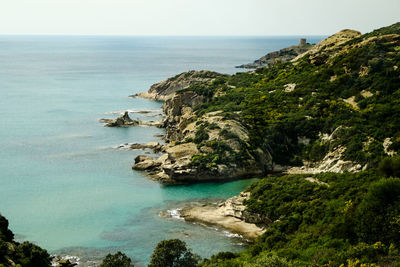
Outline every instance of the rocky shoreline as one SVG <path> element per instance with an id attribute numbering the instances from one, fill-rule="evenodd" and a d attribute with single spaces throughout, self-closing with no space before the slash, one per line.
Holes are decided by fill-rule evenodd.
<path id="1" fill-rule="evenodd" d="M 212 72 L 190 72 L 176 76 L 173 81 L 169 80 L 153 85 L 146 97 L 150 95 L 153 100 L 167 99 L 163 105 L 164 117 L 161 123 L 162 127 L 166 129 L 165 144 L 161 150 L 162 154 L 158 159 L 151 159 L 147 157 L 136 158 L 133 169 L 146 171 L 152 179 L 165 183 L 199 182 L 215 180 L 229 180 L 261 176 L 265 173 L 266 165 L 270 164 L 269 155 L 265 155 L 260 149 L 259 154 L 259 160 L 255 159 L 246 148 L 243 152 L 248 159 L 238 164 L 217 164 L 211 168 L 200 168 L 193 160 L 194 158 L 213 154 L 215 149 L 213 147 L 196 143 L 196 136 L 204 125 L 213 125 L 214 129 L 208 132 L 208 141 L 216 143 L 224 142 L 229 146 L 233 153 L 238 153 L 242 151 L 241 140 L 248 146 L 248 132 L 242 123 L 234 119 L 226 119 L 219 111 L 207 113 L 200 117 L 195 114 L 194 107 L 205 102 L 204 97 L 192 91 L 186 91 L 184 85 L 193 84 L 201 76 L 201 82 L 212 82 L 217 75 Z M 229 131 L 240 139 L 232 138 L 220 134 L 220 131 Z M 166 84 L 173 88 L 165 88 Z M 137 95 L 142 97 L 143 93 Z"/>
<path id="2" fill-rule="evenodd" d="M 179 216 L 188 222 L 199 222 L 208 225 L 218 226 L 223 228 L 246 239 L 247 241 L 252 242 L 264 233 L 266 225 L 256 224 L 256 222 L 261 223 L 265 223 L 257 215 L 246 213 L 243 201 L 249 198 L 249 192 L 243 192 L 236 196 L 228 199 L 220 203 L 216 204 L 192 205 L 183 207 L 179 209 Z"/>

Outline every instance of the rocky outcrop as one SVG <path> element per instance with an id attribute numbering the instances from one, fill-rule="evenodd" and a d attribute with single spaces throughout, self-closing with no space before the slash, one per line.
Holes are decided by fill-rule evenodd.
<path id="1" fill-rule="evenodd" d="M 312 45 L 308 44 L 304 45 L 293 46 L 269 53 L 266 55 L 257 60 L 256 60 L 252 63 L 236 66 L 236 68 L 240 68 L 253 69 L 265 66 L 271 66 L 277 63 L 278 62 L 288 62 L 292 60 L 297 57 L 297 56 L 306 52 L 313 47 Z"/>
<path id="2" fill-rule="evenodd" d="M 161 126 L 160 122 L 154 121 L 148 121 L 134 120 L 130 118 L 128 111 L 125 111 L 121 116 L 115 119 L 102 119 L 98 120 L 102 123 L 105 123 L 105 127 L 125 127 L 143 125 L 161 127 Z"/>
<path id="3" fill-rule="evenodd" d="M 137 120 L 132 120 L 129 116 L 128 111 L 125 111 L 123 115 L 122 115 L 116 119 L 102 119 L 99 121 L 106 123 L 105 127 L 116 127 L 131 126 L 135 126 L 139 125 L 139 121 Z"/>
<path id="4" fill-rule="evenodd" d="M 303 161 L 304 165 L 300 167 L 287 167 L 282 169 L 282 171 L 288 174 L 315 174 L 327 172 L 343 173 L 346 172 L 357 172 L 367 167 L 355 162 L 348 160 L 343 160 L 343 156 L 347 148 L 343 146 L 336 146 L 331 149 L 324 157 L 321 161 L 317 162 L 304 162 Z M 325 134 L 320 136 L 320 141 L 323 142 L 333 143 L 337 138 L 338 133 L 342 130 L 346 129 L 345 127 L 339 126 L 329 135 Z"/>
<path id="5" fill-rule="evenodd" d="M 140 149 L 144 150 L 145 149 L 149 149 L 153 150 L 154 153 L 158 153 L 164 150 L 164 145 L 163 145 L 158 142 L 148 142 L 150 143 L 142 144 L 137 143 L 129 144 L 125 145 L 130 149 Z"/>
<path id="6" fill-rule="evenodd" d="M 151 86 L 148 92 L 144 92 L 134 95 L 134 97 L 141 97 L 155 100 L 160 101 L 165 101 L 172 98 L 175 94 L 177 92 L 187 88 L 191 85 L 197 83 L 205 83 L 209 82 L 218 77 L 223 76 L 223 75 L 215 72 L 207 71 L 189 71 L 176 75 L 175 77 L 169 78 L 161 82 L 155 84 Z"/>
<path id="7" fill-rule="evenodd" d="M 138 170 L 146 170 L 151 168 L 152 169 L 161 165 L 161 163 L 154 160 L 153 159 L 153 158 L 149 156 L 140 155 L 135 158 L 135 163 L 132 167 L 133 169 Z"/>
<path id="8" fill-rule="evenodd" d="M 72 267 L 77 265 L 77 263 L 72 263 L 68 260 L 64 259 L 62 261 L 61 259 L 58 263 L 57 267 Z"/>
<path id="9" fill-rule="evenodd" d="M 231 198 L 216 205 L 209 204 L 205 205 L 197 205 L 184 207 L 180 209 L 179 208 L 180 216 L 187 221 L 204 223 L 206 224 L 220 226 L 232 232 L 239 234 L 245 238 L 251 240 L 253 240 L 260 236 L 265 232 L 265 227 L 272 222 L 267 218 L 262 218 L 261 216 L 247 212 L 243 201 L 250 197 L 250 192 L 243 192 L 239 195 Z"/>
<path id="10" fill-rule="evenodd" d="M 257 158 L 244 147 L 249 147 L 249 133 L 245 126 L 237 120 L 225 118 L 219 111 L 207 113 L 199 117 L 192 111 L 194 107 L 204 102 L 205 98 L 191 91 L 184 91 L 177 94 L 172 98 L 167 100 L 163 106 L 163 110 L 166 115 L 162 122 L 163 126 L 166 130 L 165 138 L 166 144 L 161 150 L 165 153 L 157 159 L 138 162 L 133 165 L 133 169 L 140 170 L 145 170 L 149 173 L 151 178 L 164 183 L 197 182 L 211 180 L 226 180 L 262 176 L 271 164 L 271 158 L 261 150 L 257 152 L 258 156 Z M 207 142 L 222 142 L 231 148 L 232 152 L 227 151 L 223 153 L 246 153 L 247 159 L 240 162 L 222 162 L 207 168 L 200 167 L 194 163 L 193 159 L 209 155 L 218 156 L 212 147 L 206 145 Z M 200 128 L 204 130 L 208 136 L 206 142 L 201 142 L 195 143 L 196 135 Z M 229 132 L 230 136 L 220 133 L 224 131 Z M 211 125 L 209 128 L 204 125 Z"/>

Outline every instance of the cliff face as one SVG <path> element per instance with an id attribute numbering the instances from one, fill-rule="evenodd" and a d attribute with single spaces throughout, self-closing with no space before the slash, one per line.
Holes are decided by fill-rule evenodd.
<path id="1" fill-rule="evenodd" d="M 140 159 L 133 165 L 133 169 L 145 170 L 155 179 L 162 182 L 194 182 L 212 180 L 224 180 L 242 178 L 262 175 L 271 163 L 270 158 L 260 151 L 260 157 L 263 161 L 258 161 L 252 156 L 247 148 L 249 144 L 248 130 L 239 121 L 225 118 L 219 111 L 206 113 L 201 116 L 196 115 L 193 108 L 203 103 L 205 98 L 192 91 L 186 91 L 175 95 L 166 101 L 162 107 L 166 115 L 161 124 L 166 130 L 165 140 L 167 144 L 162 148 L 163 154 L 157 159 Z M 247 158 L 241 162 L 228 160 L 229 157 L 234 157 L 240 153 L 245 154 Z M 211 157 L 215 158 L 214 163 L 207 166 L 202 166 L 202 160 Z M 204 140 L 199 140 L 199 132 L 204 132 Z M 220 133 L 228 131 L 235 136 Z M 222 159 L 220 153 L 221 149 L 225 150 Z"/>

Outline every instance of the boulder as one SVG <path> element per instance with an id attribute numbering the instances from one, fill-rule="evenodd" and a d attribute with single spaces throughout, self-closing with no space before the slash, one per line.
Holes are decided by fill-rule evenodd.
<path id="1" fill-rule="evenodd" d="M 60 260 L 58 263 L 57 267 L 72 267 L 77 265 L 76 263 L 72 263 L 68 260 L 67 259 L 62 259 L 64 260 Z"/>
<path id="2" fill-rule="evenodd" d="M 153 160 L 153 158 L 149 156 L 144 155 L 140 155 L 134 158 L 136 164 L 137 163 L 145 161 L 152 160 Z"/>
<path id="3" fill-rule="evenodd" d="M 147 170 L 152 169 L 161 165 L 161 163 L 153 160 L 151 159 L 152 160 L 147 160 L 141 161 L 137 163 L 135 163 L 132 167 L 132 169 L 139 170 Z"/>

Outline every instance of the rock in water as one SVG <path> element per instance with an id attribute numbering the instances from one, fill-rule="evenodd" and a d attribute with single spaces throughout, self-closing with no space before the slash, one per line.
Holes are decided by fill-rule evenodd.
<path id="1" fill-rule="evenodd" d="M 61 259 L 58 263 L 57 267 L 72 267 L 77 265 L 76 263 L 72 263 L 68 260 L 64 259 L 62 261 Z"/>
<path id="2" fill-rule="evenodd" d="M 110 120 L 105 126 L 108 127 L 118 127 L 131 126 L 135 126 L 140 124 L 140 122 L 136 120 L 132 120 L 129 116 L 128 111 L 124 111 L 126 112 L 121 116 L 114 120 Z"/>

